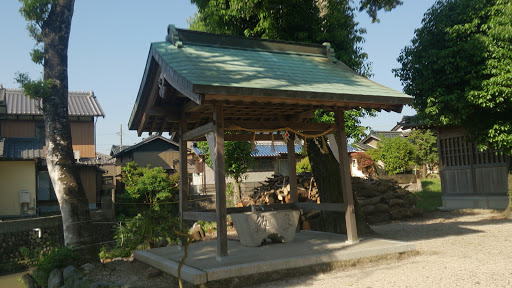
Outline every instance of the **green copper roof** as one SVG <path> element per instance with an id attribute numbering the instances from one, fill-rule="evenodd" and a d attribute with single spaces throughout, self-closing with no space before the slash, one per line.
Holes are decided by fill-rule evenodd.
<path id="1" fill-rule="evenodd" d="M 258 89 L 269 89 L 283 91 L 310 92 L 306 98 L 330 100 L 337 100 L 339 94 L 399 98 L 387 103 L 408 103 L 412 97 L 390 88 L 386 87 L 358 74 L 341 62 L 332 63 L 325 55 L 276 51 L 256 49 L 241 49 L 222 46 L 204 45 L 193 43 L 185 43 L 179 48 L 169 42 L 157 42 L 152 44 L 152 49 L 174 70 L 194 86 L 193 93 L 212 93 L 205 86 Z M 314 93 L 322 94 L 314 96 Z"/>

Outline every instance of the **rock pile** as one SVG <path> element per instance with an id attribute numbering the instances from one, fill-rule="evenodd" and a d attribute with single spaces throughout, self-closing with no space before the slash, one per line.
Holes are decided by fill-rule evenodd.
<path id="1" fill-rule="evenodd" d="M 416 207 L 416 197 L 409 191 L 401 188 L 396 181 L 379 179 L 375 180 L 352 177 L 352 186 L 360 206 L 367 219 L 368 223 L 373 224 L 387 222 L 394 220 L 399 220 L 421 215 L 423 211 Z M 288 203 L 290 200 L 290 188 L 288 176 L 276 175 L 271 178 L 267 178 L 259 187 L 255 188 L 254 193 L 249 197 L 243 197 L 242 202 L 243 206 L 258 205 L 262 204 L 267 205 L 278 203 Z M 302 173 L 297 175 L 297 185 L 299 202 L 313 202 L 320 203 L 320 197 L 312 173 Z"/>
<path id="2" fill-rule="evenodd" d="M 422 210 L 416 207 L 416 197 L 410 191 L 401 188 L 395 180 L 368 180 L 352 177 L 352 186 L 357 198 L 359 204 L 369 224 L 381 223 L 393 220 L 399 220 L 422 215 Z"/>
<path id="3" fill-rule="evenodd" d="M 57 288 L 61 287 L 78 288 L 88 287 L 95 288 L 126 288 L 133 287 L 129 285 L 116 284 L 100 281 L 94 281 L 88 277 L 87 278 L 87 273 L 96 267 L 92 264 L 88 263 L 80 267 L 82 269 L 79 269 L 72 265 L 67 267 L 63 269 L 56 268 L 51 271 L 48 280 L 46 287 L 51 288 Z M 29 274 L 25 274 L 22 278 L 26 286 L 30 288 L 34 287 L 39 287 L 36 283 L 34 279 Z"/>

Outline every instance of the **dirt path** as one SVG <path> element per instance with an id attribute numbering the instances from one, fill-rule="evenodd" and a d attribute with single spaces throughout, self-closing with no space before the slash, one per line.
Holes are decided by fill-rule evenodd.
<path id="1" fill-rule="evenodd" d="M 325 288 L 330 287 L 485 287 L 512 287 L 512 270 L 510 264 L 512 257 L 512 221 L 500 218 L 500 213 L 484 210 L 460 212 L 439 212 L 428 214 L 425 218 L 417 220 L 373 226 L 379 237 L 404 241 L 411 241 L 415 243 L 420 254 L 400 261 L 381 261 L 319 275 L 306 276 L 252 286 L 252 288 L 309 287 Z"/>

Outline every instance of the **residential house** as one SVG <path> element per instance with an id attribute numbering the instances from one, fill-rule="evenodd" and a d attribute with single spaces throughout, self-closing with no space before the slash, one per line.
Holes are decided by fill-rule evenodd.
<path id="1" fill-rule="evenodd" d="M 243 192 L 247 193 L 252 192 L 254 188 L 260 186 L 263 181 L 275 174 L 280 174 L 285 176 L 289 176 L 289 171 L 287 146 L 283 142 L 279 141 L 272 145 L 269 141 L 263 141 L 256 144 L 251 156 L 255 158 L 253 167 L 248 172 L 241 186 Z M 214 179 L 214 173 L 212 168 L 205 163 L 202 151 L 193 144 L 191 147 L 194 154 L 195 166 L 194 172 L 192 178 L 192 191 L 197 194 L 212 194 L 215 192 Z M 300 162 L 304 157 L 300 152 L 302 149 L 302 145 L 295 144 L 294 148 L 296 155 L 296 163 Z M 351 166 L 351 175 L 357 177 L 366 177 L 360 170 L 357 169 L 357 162 Z M 354 147 L 347 145 L 348 151 L 351 156 L 358 151 Z M 351 160 L 356 161 L 352 157 Z M 232 180 L 227 181 L 232 183 Z"/>
<path id="2" fill-rule="evenodd" d="M 116 185 L 116 190 L 119 194 L 124 188 L 116 182 L 120 179 L 121 172 L 121 168 L 130 162 L 134 162 L 143 167 L 147 166 L 154 167 L 160 167 L 167 171 L 168 174 L 173 174 L 177 172 L 177 168 L 179 164 L 179 149 L 178 144 L 171 140 L 159 135 L 151 135 L 140 142 L 130 146 L 113 145 L 111 149 L 110 156 L 115 159 L 115 167 L 113 172 L 109 172 L 109 175 L 115 176 L 113 180 L 114 185 Z M 194 163 L 191 159 L 189 165 L 192 169 Z"/>
<path id="3" fill-rule="evenodd" d="M 353 145 L 360 150 L 365 151 L 378 148 L 378 142 L 388 138 L 401 137 L 407 137 L 410 130 L 396 130 L 394 131 L 370 131 L 370 133 L 367 137 Z"/>
<path id="4" fill-rule="evenodd" d="M 58 203 L 48 173 L 45 159 L 44 134 L 44 124 L 42 112 L 38 108 L 38 100 L 32 99 L 27 96 L 19 89 L 6 89 L 0 84 L 0 191 L 2 199 L 0 203 L 0 217 L 5 217 L 35 214 L 41 212 L 58 210 Z M 95 117 L 104 117 L 104 113 L 92 91 L 90 92 L 69 92 L 69 111 L 74 155 L 79 167 L 80 175 L 89 203 L 90 208 L 95 208 L 99 194 L 98 184 L 102 178 L 98 176 L 98 163 L 95 150 Z"/>

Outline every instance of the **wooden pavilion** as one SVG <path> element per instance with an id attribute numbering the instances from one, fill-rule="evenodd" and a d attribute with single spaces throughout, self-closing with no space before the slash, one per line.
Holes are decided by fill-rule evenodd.
<path id="1" fill-rule="evenodd" d="M 312 204 L 308 203 L 297 203 L 296 175 L 290 172 L 291 204 L 287 206 L 310 210 L 345 211 L 348 242 L 358 243 L 354 210 L 343 112 L 349 109 L 371 109 L 400 112 L 403 105 L 412 103 L 412 97 L 374 82 L 358 74 L 336 59 L 329 44 L 318 45 L 220 35 L 175 28 L 169 24 L 166 41 L 152 43 L 139 92 L 129 122 L 129 129 L 138 131 L 139 135 L 145 132 L 160 134 L 166 132 L 179 134 L 180 152 L 180 218 L 190 220 L 217 221 L 217 260 L 228 255 L 226 218 L 229 213 L 243 212 L 245 208 L 226 208 L 224 148 L 224 141 L 272 140 L 276 131 L 285 131 L 307 138 L 335 132 L 338 146 L 344 205 L 333 203 Z M 188 203 L 188 185 L 186 161 L 187 141 L 196 140 L 205 140 L 207 133 L 215 160 L 216 212 L 189 211 Z M 335 112 L 336 124 L 309 123 L 318 109 Z M 288 153 L 290 171 L 295 171 L 295 153 Z M 288 141 L 288 150 L 293 151 L 293 141 Z"/>

